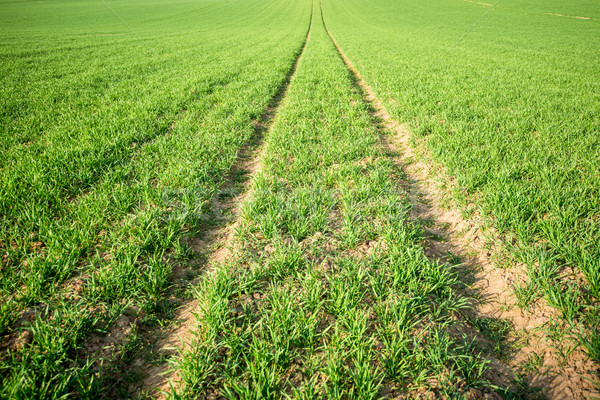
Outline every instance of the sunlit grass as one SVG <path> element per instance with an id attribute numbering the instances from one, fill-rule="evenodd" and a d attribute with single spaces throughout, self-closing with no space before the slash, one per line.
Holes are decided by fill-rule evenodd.
<path id="1" fill-rule="evenodd" d="M 600 268 L 600 175 L 600 51 L 600 28 L 597 4 L 592 1 L 569 3 L 554 1 L 535 3 L 510 0 L 489 3 L 498 5 L 491 7 L 481 2 L 455 1 L 441 3 L 430 1 L 329 1 L 322 3 L 331 30 L 342 48 L 396 119 L 410 124 L 415 145 L 424 149 L 445 168 L 455 187 L 453 192 L 458 204 L 473 205 L 495 229 L 506 236 L 505 250 L 512 260 L 524 264 L 528 283 L 514 286 L 519 306 L 529 307 L 542 297 L 558 310 L 576 332 L 583 323 L 587 335 L 597 336 Z"/>
<path id="2" fill-rule="evenodd" d="M 167 301 L 174 263 L 185 264 L 190 251 L 181 244 L 181 237 L 198 233 L 209 210 L 209 201 L 235 160 L 237 151 L 254 133 L 253 121 L 258 120 L 286 77 L 304 37 L 310 9 L 305 2 L 247 2 L 235 5 L 228 1 L 184 2 L 130 2 L 114 1 L 85 3 L 55 1 L 38 3 L 3 2 L 0 29 L 2 33 L 0 148 L 0 249 L 3 257 L 0 272 L 0 333 L 8 339 L 19 337 L 21 331 L 32 333 L 28 342 L 8 350 L 0 359 L 0 398 L 59 398 L 68 394 L 94 398 L 105 383 L 94 359 L 98 356 L 84 347 L 89 335 L 106 335 L 124 310 L 137 314 L 139 323 L 151 324 L 174 305 Z M 103 359 L 106 366 L 117 360 Z"/>
<path id="3" fill-rule="evenodd" d="M 195 294 L 202 308 L 198 315 L 195 341 L 187 351 L 183 349 L 175 365 L 181 380 L 170 394 L 172 398 L 194 398 L 205 392 L 233 399 L 327 398 L 334 399 L 380 399 L 384 389 L 403 395 L 419 388 L 459 399 L 474 388 L 487 388 L 487 362 L 474 348 L 470 338 L 457 333 L 458 314 L 467 304 L 452 288 L 458 279 L 450 267 L 427 259 L 421 246 L 422 232 L 409 218 L 410 201 L 393 174 L 403 175 L 379 146 L 379 133 L 367 107 L 323 26 L 317 4 L 310 39 L 266 142 L 262 171 L 253 181 L 252 191 L 243 208 L 242 225 L 236 237 L 242 246 L 229 262 L 217 266 L 217 273 L 207 278 Z M 211 360 L 198 366 L 193 359 Z"/>

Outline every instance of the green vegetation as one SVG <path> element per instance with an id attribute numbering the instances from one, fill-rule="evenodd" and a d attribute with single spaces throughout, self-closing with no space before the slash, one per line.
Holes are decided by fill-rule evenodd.
<path id="1" fill-rule="evenodd" d="M 109 364 L 106 354 L 83 345 L 88 335 L 106 333 L 125 310 L 150 323 L 167 306 L 165 291 L 169 286 L 174 261 L 185 262 L 186 251 L 179 238 L 198 230 L 210 199 L 235 160 L 237 151 L 253 135 L 254 125 L 286 77 L 305 37 L 310 9 L 306 2 L 270 1 L 180 1 L 173 5 L 158 1 L 145 2 L 2 2 L 0 63 L 2 108 L 0 126 L 0 248 L 3 263 L 0 272 L 0 330 L 9 348 L 0 355 L 0 398 L 61 398 L 70 393 L 82 397 L 94 397 L 103 384 L 95 357 Z"/>
<path id="2" fill-rule="evenodd" d="M 203 281 L 196 293 L 200 306 L 197 333 L 189 349 L 183 351 L 175 368 L 183 383 L 170 394 L 172 398 L 194 398 L 205 392 L 232 399 L 328 398 L 333 399 L 372 399 L 404 393 L 416 394 L 420 387 L 451 398 L 463 398 L 475 388 L 486 388 L 489 384 L 483 375 L 488 365 L 469 338 L 458 334 L 457 312 L 466 306 L 453 289 L 457 277 L 449 267 L 427 259 L 421 246 L 422 231 L 409 220 L 410 201 L 401 187 L 402 173 L 379 145 L 379 131 L 371 119 L 370 112 L 324 28 L 317 5 L 308 44 L 265 144 L 262 172 L 255 178 L 249 199 L 244 203 L 242 223 L 236 235 L 241 250 Z"/>
<path id="3" fill-rule="evenodd" d="M 521 303 L 525 307 L 541 296 L 559 310 L 568 324 L 596 329 L 600 326 L 598 308 L 600 292 L 600 84 L 600 11 L 594 1 L 570 3 L 551 1 L 534 3 L 517 0 L 506 0 L 493 7 L 480 2 L 454 0 L 445 2 L 419 1 L 328 0 L 323 2 L 324 13 L 339 44 L 396 119 L 410 124 L 418 145 L 423 147 L 446 168 L 454 182 L 458 200 L 474 203 L 495 229 L 504 234 L 511 259 L 525 263 L 529 281 L 526 285 L 514 287 Z M 582 340 L 587 343 L 599 333 L 587 331 Z"/>
<path id="4" fill-rule="evenodd" d="M 175 399 L 220 396 L 231 399 L 364 399 L 429 396 L 460 399 L 482 396 L 493 391 L 510 398 L 537 395 L 527 376 L 543 367 L 546 354 L 533 353 L 518 367 L 512 387 L 494 386 L 511 379 L 505 371 L 500 379 L 487 370 L 492 359 L 506 360 L 512 356 L 514 327 L 511 321 L 471 315 L 457 272 L 460 256 L 447 256 L 453 266 L 427 258 L 422 242 L 445 239 L 422 231 L 429 221 L 412 220 L 406 176 L 380 140 L 385 133 L 328 34 L 332 34 L 395 119 L 410 124 L 415 145 L 447 169 L 457 202 L 479 211 L 502 236 L 507 257 L 524 265 L 529 282 L 513 286 L 518 304 L 526 309 L 542 298 L 563 316 L 544 327 L 563 360 L 580 345 L 594 362 L 600 361 L 600 9 L 590 0 L 578 2 L 504 0 L 495 4 L 465 0 L 323 0 L 189 0 L 149 1 L 0 0 L 0 257 L 0 398 L 92 398 L 132 394 L 118 382 L 127 362 L 138 379 L 134 357 L 146 341 L 143 331 L 168 324 L 182 298 L 190 293 L 200 304 L 192 342 L 176 355 L 174 387 L 167 395 Z M 267 110 L 283 99 L 263 143 L 260 172 L 254 176 L 235 231 L 231 257 L 200 278 L 198 268 L 207 265 L 188 245 L 215 226 L 210 203 L 219 193 L 245 145 L 260 142 Z M 197 280 L 192 288 L 181 288 L 174 283 L 178 275 Z"/>

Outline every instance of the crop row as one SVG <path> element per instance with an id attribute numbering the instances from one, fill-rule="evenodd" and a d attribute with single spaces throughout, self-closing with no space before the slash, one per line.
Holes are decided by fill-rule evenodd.
<path id="1" fill-rule="evenodd" d="M 242 206 L 241 223 L 234 239 L 238 251 L 207 275 L 195 293 L 200 305 L 194 339 L 180 353 L 172 398 L 195 398 L 200 395 L 240 399 L 319 398 L 342 399 L 370 399 L 418 394 L 424 388 L 455 399 L 478 390 L 491 390 L 486 375 L 488 361 L 476 351 L 472 336 L 460 335 L 460 312 L 467 303 L 453 288 L 458 279 L 451 266 L 429 260 L 423 252 L 421 228 L 410 219 L 411 204 L 403 187 L 404 175 L 380 144 L 380 132 L 369 109 L 327 33 L 317 2 L 311 32 L 297 71 L 265 142 L 261 172 L 255 176 L 248 197 Z"/>
<path id="2" fill-rule="evenodd" d="M 593 2 L 581 2 L 576 5 L 553 1 L 538 5 L 512 1 L 499 2 L 497 6 L 479 2 L 453 1 L 442 4 L 430 1 L 343 2 L 332 0 L 323 3 L 333 33 L 341 46 L 395 119 L 409 124 L 414 135 L 414 143 L 445 168 L 452 181 L 456 199 L 463 204 L 467 215 L 475 209 L 503 236 L 506 253 L 501 264 L 525 266 L 525 279 L 514 283 L 514 292 L 521 307 L 532 309 L 540 299 L 559 310 L 566 324 L 556 333 L 561 337 L 576 335 L 593 359 L 600 362 L 600 310 L 600 201 L 600 74 L 598 9 Z"/>
<path id="3" fill-rule="evenodd" d="M 110 26 L 126 38 L 109 41 L 102 35 L 82 35 L 79 18 L 101 31 L 108 29 L 95 19 L 96 5 L 70 10 L 75 29 L 46 21 L 48 37 L 22 29 L 27 40 L 15 34 L 10 46 L 4 46 L 2 91 L 3 101 L 0 178 L 0 246 L 2 250 L 0 328 L 5 348 L 0 358 L 1 398 L 58 398 L 74 392 L 83 397 L 96 395 L 104 383 L 97 358 L 107 356 L 84 344 L 91 335 L 105 335 L 125 310 L 148 325 L 171 306 L 166 300 L 174 262 L 185 263 L 187 251 L 180 241 L 181 236 L 199 231 L 209 200 L 236 159 L 237 151 L 254 135 L 254 126 L 286 77 L 306 31 L 309 8 L 304 2 L 246 2 L 243 6 L 220 2 L 190 18 L 179 18 L 176 28 L 168 20 L 151 23 L 134 19 L 140 6 L 129 8 L 122 2 L 110 3 L 108 17 L 118 21 Z M 157 18 L 165 14 L 169 7 L 158 2 L 147 5 Z M 37 4 L 13 12 L 35 15 Z M 192 13 L 197 5 L 188 1 L 186 10 Z M 248 15 L 259 8 L 258 17 Z"/>

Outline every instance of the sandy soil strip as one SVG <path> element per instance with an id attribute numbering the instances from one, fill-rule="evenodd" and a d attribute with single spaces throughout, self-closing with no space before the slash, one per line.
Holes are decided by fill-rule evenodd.
<path id="1" fill-rule="evenodd" d="M 481 299 L 475 303 L 472 317 L 508 321 L 515 330 L 510 340 L 512 349 L 503 360 L 491 359 L 492 376 L 488 377 L 495 385 L 504 386 L 509 383 L 512 390 L 518 390 L 520 385 L 526 384 L 529 388 L 527 397 L 537 397 L 532 393 L 537 392 L 550 399 L 583 399 L 599 395 L 590 380 L 597 376 L 598 367 L 591 362 L 580 348 L 572 349 L 573 344 L 552 342 L 543 329 L 553 321 L 559 320 L 559 313 L 545 304 L 538 304 L 534 309 L 527 311 L 517 307 L 512 288 L 514 283 L 523 282 L 523 274 L 518 266 L 497 268 L 491 258 L 501 251 L 497 234 L 492 230 L 482 231 L 483 222 L 477 212 L 465 220 L 458 207 L 445 208 L 449 198 L 446 189 L 441 188 L 439 176 L 446 182 L 450 181 L 442 167 L 429 159 L 422 150 L 417 154 L 410 143 L 411 131 L 392 117 L 328 30 L 328 33 L 346 65 L 355 77 L 358 86 L 362 89 L 365 99 L 373 107 L 374 115 L 386 130 L 394 134 L 390 137 L 382 136 L 383 145 L 392 153 L 397 155 L 397 162 L 401 164 L 410 181 L 407 187 L 414 205 L 413 216 L 416 220 L 431 222 L 425 227 L 430 237 L 425 244 L 427 256 L 445 262 L 451 257 L 459 257 L 464 266 L 461 278 L 466 281 L 474 279 L 465 294 Z M 540 367 L 533 370 L 525 368 L 534 361 L 538 361 Z M 566 357 L 559 353 L 570 352 Z"/>
<path id="2" fill-rule="evenodd" d="M 592 18 L 590 17 L 578 16 L 566 15 L 558 13 L 549 12 L 545 12 L 546 15 L 550 15 L 562 17 L 580 19 L 585 20 L 589 20 Z M 475 1 L 471 0 L 463 0 L 470 3 L 487 7 L 495 7 L 495 4 L 488 3 Z"/>
<path id="3" fill-rule="evenodd" d="M 471 3 L 484 6 L 487 7 L 494 7 L 494 4 L 487 3 L 483 2 L 479 2 L 471 0 L 464 0 L 466 1 L 470 3 Z"/>
<path id="4" fill-rule="evenodd" d="M 590 20 L 592 18 L 588 17 L 578 16 L 573 16 L 556 13 L 548 12 L 547 15 L 550 15 L 562 17 L 573 18 L 586 20 Z"/>
<path id="5" fill-rule="evenodd" d="M 234 253 L 234 234 L 238 225 L 241 207 L 247 197 L 251 195 L 250 187 L 254 178 L 262 169 L 262 156 L 264 149 L 264 136 L 268 134 L 279 107 L 286 95 L 292 78 L 296 71 L 310 37 L 312 22 L 312 12 L 311 10 L 310 24 L 299 54 L 278 91 L 259 120 L 255 122 L 255 131 L 251 142 L 239 151 L 236 162 L 232 168 L 220 192 L 225 194 L 236 193 L 236 177 L 244 176 L 243 190 L 235 196 L 223 196 L 215 195 L 212 201 L 212 215 L 226 216 L 228 223 L 206 231 L 202 238 L 187 238 L 187 243 L 198 257 L 206 259 L 206 273 L 214 272 L 214 266 L 229 259 Z M 162 334 L 156 346 L 156 351 L 165 357 L 171 358 L 178 350 L 188 345 L 194 336 L 197 321 L 196 316 L 199 311 L 198 301 L 192 301 L 178 310 L 175 324 Z M 133 365 L 137 370 L 146 375 L 139 396 L 149 396 L 160 399 L 165 399 L 163 391 L 168 391 L 177 381 L 177 372 L 172 370 L 168 362 L 152 366 L 146 361 L 140 359 Z"/>

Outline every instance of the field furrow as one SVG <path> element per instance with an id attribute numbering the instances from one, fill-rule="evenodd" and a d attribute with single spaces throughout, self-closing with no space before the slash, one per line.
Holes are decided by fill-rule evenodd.
<path id="1" fill-rule="evenodd" d="M 1 243 L 2 251 L 0 326 L 3 335 L 0 362 L 2 385 L 0 397 L 52 398 L 70 394 L 93 398 L 119 373 L 125 359 L 143 343 L 137 331 L 168 318 L 181 297 L 167 294 L 179 269 L 185 269 L 188 277 L 198 272 L 194 260 L 190 260 L 190 249 L 180 238 L 191 234 L 200 235 L 207 223 L 211 200 L 238 156 L 238 150 L 248 142 L 293 65 L 305 33 L 309 9 L 305 2 L 262 2 L 260 15 L 247 16 L 249 4 L 227 9 L 238 14 L 208 22 L 218 14 L 206 14 L 207 23 L 197 28 L 192 18 L 184 30 L 173 31 L 169 25 L 135 25 L 145 35 L 159 26 L 159 34 L 143 42 L 156 46 L 154 57 L 136 58 L 139 39 L 107 47 L 109 53 L 120 47 L 129 51 L 128 57 L 111 55 L 112 65 L 93 67 L 62 76 L 60 69 L 70 65 L 58 65 L 53 78 L 29 80 L 38 92 L 16 89 L 21 75 L 47 75 L 51 69 L 7 69 L 9 78 L 3 81 L 2 90 L 27 96 L 25 114 L 11 114 L 1 122 L 16 130 L 31 125 L 26 118 L 37 117 L 45 123 L 31 144 L 5 147 L 2 171 Z M 49 119 L 33 94 L 51 97 L 45 105 L 54 115 Z M 162 48 L 175 32 L 179 38 L 176 48 Z M 258 36 L 241 40 L 251 25 Z M 157 4 L 148 5 L 157 14 L 164 10 Z M 3 139 L 12 140 L 10 130 L 3 129 Z M 93 81 L 106 82 L 102 93 Z M 45 93 L 40 89 L 50 84 L 54 91 Z M 79 94 L 79 109 L 70 99 Z M 32 51 L 26 58 L 45 57 Z M 116 11 L 125 12 L 124 2 Z M 92 80 L 81 79 L 91 73 Z"/>
<path id="2" fill-rule="evenodd" d="M 262 169 L 262 154 L 264 150 L 264 137 L 268 134 L 281 103 L 285 97 L 309 39 L 313 19 L 312 10 L 307 34 L 295 61 L 261 117 L 254 123 L 254 133 L 248 144 L 239 151 L 235 162 L 220 187 L 211 198 L 210 210 L 207 214 L 206 228 L 201 234 L 184 237 L 185 242 L 189 244 L 198 269 L 204 274 L 214 273 L 214 263 L 220 263 L 232 256 L 233 236 L 239 224 L 241 206 L 247 196 L 251 181 Z M 155 396 L 162 399 L 167 390 L 172 390 L 171 383 L 178 374 L 176 370 L 171 371 L 172 365 L 167 361 L 175 354 L 177 349 L 185 348 L 193 335 L 196 315 L 199 311 L 199 303 L 193 298 L 184 302 L 178 309 L 172 323 L 163 329 L 151 330 L 145 333 L 146 339 L 150 343 L 149 350 L 142 351 L 129 361 L 127 368 L 127 374 L 118 378 L 116 385 L 121 385 L 123 390 L 136 392 L 145 396 Z M 142 380 L 132 385 L 123 385 L 128 375 L 143 376 Z M 178 271 L 179 278 L 183 278 L 184 271 Z M 191 282 L 185 281 L 183 286 L 188 287 Z M 145 357 L 148 361 L 140 361 Z"/>
<path id="3" fill-rule="evenodd" d="M 459 289 L 462 294 L 472 298 L 473 309 L 465 310 L 464 317 L 471 330 L 480 332 L 480 340 L 489 351 L 487 355 L 494 371 L 492 382 L 497 386 L 509 387 L 521 396 L 532 396 L 537 390 L 552 398 L 588 395 L 594 392 L 593 383 L 597 366 L 582 354 L 569 360 L 560 360 L 560 354 L 554 354 L 557 349 L 561 349 L 564 344 L 554 341 L 552 337 L 539 332 L 527 332 L 528 328 L 551 324 L 559 315 L 547 306 L 537 310 L 535 314 L 513 311 L 508 313 L 506 307 L 517 308 L 516 300 L 507 291 L 506 282 L 510 280 L 510 274 L 494 268 L 480 228 L 482 222 L 471 218 L 466 218 L 455 208 L 447 208 L 443 203 L 447 196 L 431 176 L 432 165 L 418 159 L 410 144 L 412 134 L 407 127 L 391 117 L 383 103 L 344 53 L 333 36 L 328 32 L 342 58 L 355 77 L 366 99 L 387 131 L 392 133 L 392 137 L 382 136 L 386 147 L 398 157 L 397 162 L 402 164 L 411 184 L 406 185 L 413 204 L 411 216 L 421 221 L 427 241 L 424 245 L 428 257 L 442 263 L 460 262 L 462 266 L 459 276 L 465 286 Z M 528 376 L 522 372 L 522 363 L 536 358 L 538 354 L 544 354 L 548 358 L 554 357 L 556 362 L 547 368 L 543 375 Z M 509 337 L 512 331 L 523 332 L 526 336 L 516 340 Z M 578 371 L 574 370 L 573 365 L 578 365 Z M 582 378 L 588 381 L 580 385 Z M 464 238 L 465 228 L 468 232 Z"/>
<path id="4" fill-rule="evenodd" d="M 424 232 L 411 215 L 412 206 L 404 185 L 405 175 L 380 143 L 378 124 L 373 122 L 370 108 L 326 32 L 319 5 L 315 5 L 315 20 L 307 47 L 266 141 L 261 172 L 254 177 L 233 241 L 231 256 L 214 263 L 214 272 L 205 276 L 195 293 L 198 305 L 197 327 L 176 361 L 171 398 L 360 398 L 404 398 L 429 393 L 452 398 L 493 392 L 487 359 L 462 320 L 461 312 L 468 308 L 467 300 L 455 289 L 458 280 L 454 266 L 428 258 L 422 246 Z M 508 394 L 508 387 L 496 389 Z"/>
<path id="5" fill-rule="evenodd" d="M 511 364 L 520 371 L 518 381 L 530 381 L 551 398 L 580 398 L 598 394 L 598 335 L 597 260 L 599 227 L 596 220 L 598 189 L 596 182 L 598 151 L 596 76 L 599 70 L 596 61 L 583 61 L 588 56 L 595 58 L 598 26 L 593 21 L 559 20 L 547 13 L 575 13 L 573 6 L 551 2 L 538 6 L 525 6 L 517 1 L 503 2 L 490 11 L 459 2 L 445 4 L 442 11 L 454 16 L 451 24 L 431 14 L 431 5 L 409 2 L 377 4 L 378 13 L 364 13 L 367 2 L 342 4 L 329 0 L 323 3 L 330 18 L 330 26 L 344 51 L 395 119 L 402 122 L 415 153 L 410 157 L 427 181 L 437 181 L 438 200 L 462 211 L 430 231 L 454 231 L 463 243 L 479 250 L 480 277 L 485 279 L 482 294 L 493 301 L 479 304 L 484 316 L 505 319 L 510 325 L 503 329 L 512 345 L 507 348 Z M 395 15 L 400 19 L 377 20 L 376 24 L 373 15 Z M 561 34 L 556 36 L 542 36 L 552 26 Z M 515 37 L 512 29 L 519 29 L 528 35 Z M 348 29 L 360 25 L 364 29 Z"/>
<path id="6" fill-rule="evenodd" d="M 521 0 L 162 0 L 40 1 L 0 0 L 0 377 L 0 399 L 137 398 L 218 399 L 586 399 L 600 396 L 600 12 L 595 0 L 530 2 Z"/>

